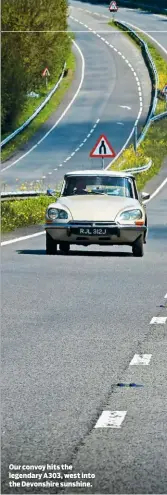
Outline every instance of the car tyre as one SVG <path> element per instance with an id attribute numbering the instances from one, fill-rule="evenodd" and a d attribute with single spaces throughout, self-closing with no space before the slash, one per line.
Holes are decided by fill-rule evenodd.
<path id="1" fill-rule="evenodd" d="M 134 257 L 142 257 L 144 255 L 143 242 L 143 238 L 142 236 L 138 238 L 134 243 L 132 247 L 132 252 Z"/>
<path id="2" fill-rule="evenodd" d="M 61 254 L 66 255 L 70 254 L 69 253 L 70 248 L 70 244 L 67 242 L 60 242 L 60 245 L 59 246 Z"/>
<path id="3" fill-rule="evenodd" d="M 49 255 L 53 255 L 57 254 L 57 244 L 53 238 L 52 240 L 52 238 L 48 232 L 46 232 L 46 254 Z"/>
<path id="4" fill-rule="evenodd" d="M 147 224 L 147 217 L 146 215 L 145 225 L 147 230 L 145 231 L 144 236 L 144 244 L 146 244 L 147 240 L 147 235 L 148 231 Z"/>

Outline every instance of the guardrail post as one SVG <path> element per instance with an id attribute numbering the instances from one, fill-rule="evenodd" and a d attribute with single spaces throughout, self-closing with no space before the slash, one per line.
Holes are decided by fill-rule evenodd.
<path id="1" fill-rule="evenodd" d="M 134 150 L 136 154 L 137 152 L 137 140 L 138 134 L 137 123 L 134 128 Z"/>

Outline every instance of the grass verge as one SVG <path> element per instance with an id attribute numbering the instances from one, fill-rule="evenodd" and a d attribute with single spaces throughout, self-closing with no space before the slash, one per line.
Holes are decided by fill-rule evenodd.
<path id="1" fill-rule="evenodd" d="M 41 126 L 50 116 L 57 108 L 61 102 L 73 79 L 75 71 L 76 66 L 75 55 L 71 52 L 67 61 L 67 69 L 66 74 L 61 83 L 58 89 L 46 105 L 39 114 L 24 131 L 17 136 L 2 149 L 1 154 L 1 160 L 4 161 L 10 157 L 15 151 L 27 143 L 30 138 L 38 131 Z M 49 85 L 48 86 L 47 90 L 43 88 L 42 91 L 42 95 L 39 99 L 29 97 L 25 106 L 16 123 L 16 128 L 22 125 L 33 113 L 36 109 L 42 102 L 53 86 Z M 4 135 L 0 138 L 4 139 L 7 135 Z"/>
<path id="2" fill-rule="evenodd" d="M 133 145 L 130 145 L 116 161 L 112 167 L 111 163 L 111 170 L 122 170 L 140 166 L 145 164 L 152 160 L 152 167 L 147 171 L 136 175 L 138 189 L 141 190 L 149 179 L 158 173 L 164 160 L 167 155 L 167 119 L 166 119 L 152 123 L 148 131 L 144 140 L 138 148 L 136 154 Z M 159 78 L 159 86 L 162 90 L 167 81 L 167 63 L 161 56 L 158 51 L 149 41 L 147 37 L 139 33 L 140 37 L 147 43 L 149 50 L 157 70 Z M 166 105 L 164 101 L 158 100 L 156 111 L 156 114 L 163 113 L 166 109 Z M 126 32 L 125 35 L 131 38 L 138 48 L 141 50 L 140 46 L 135 41 L 131 34 Z M 109 24 L 113 26 L 115 23 L 110 21 Z M 124 30 L 117 26 L 117 28 L 124 32 Z"/>
<path id="3" fill-rule="evenodd" d="M 41 196 L 36 198 L 30 198 L 22 200 L 18 200 L 4 201 L 1 202 L 1 232 L 4 233 L 9 232 L 21 227 L 31 226 L 36 224 L 40 224 L 44 223 L 45 216 L 45 212 L 48 205 L 52 202 L 54 202 L 54 198 L 46 196 Z M 55 194 L 55 198 L 57 197 Z"/>
<path id="4" fill-rule="evenodd" d="M 167 119 L 163 119 L 162 121 L 158 121 L 153 123 L 147 133 L 145 139 L 138 148 L 136 155 L 132 145 L 128 147 L 114 164 L 114 165 L 110 167 L 113 170 L 122 170 L 131 168 L 141 166 L 152 160 L 152 164 L 151 168 L 147 171 L 136 175 L 137 184 L 140 191 L 143 188 L 147 181 L 149 180 L 158 173 L 164 160 L 167 155 Z"/>
<path id="5" fill-rule="evenodd" d="M 147 43 L 148 48 L 152 58 L 155 64 L 158 75 L 159 81 L 159 90 L 162 90 L 167 82 L 167 61 L 163 58 L 161 56 L 157 49 L 150 42 L 147 36 L 141 35 L 141 33 L 139 33 L 139 35 L 143 41 Z M 156 114 L 159 114 L 167 110 L 167 105 L 165 101 L 158 100 L 156 110 Z"/>
<path id="6" fill-rule="evenodd" d="M 136 176 L 138 188 L 140 191 L 144 186 L 146 182 L 159 172 L 161 165 L 167 154 L 167 119 L 163 120 L 152 124 L 143 142 L 139 147 L 136 154 L 135 153 L 132 145 L 127 148 L 111 168 L 113 170 L 122 170 L 146 164 L 151 158 L 152 162 L 151 169 Z M 2 220 L 1 227 L 2 233 L 8 232 L 14 230 L 19 227 L 44 223 L 45 211 L 49 203 L 53 202 L 55 200 L 47 196 L 41 196 L 37 198 L 30 198 L 23 200 L 17 200 L 5 201 L 1 203 L 1 210 Z M 163 76 L 163 66 L 161 62 L 161 57 L 155 48 L 149 43 L 148 44 L 149 48 L 157 68 L 162 85 L 165 84 Z M 163 59 L 162 58 L 163 63 L 167 65 Z M 158 112 L 163 111 L 159 109 Z M 57 92 L 55 96 L 59 93 Z"/>
<path id="7" fill-rule="evenodd" d="M 163 119 L 165 120 L 153 123 L 148 132 L 144 141 L 138 149 L 136 155 L 133 149 L 133 145 L 126 149 L 118 160 L 110 168 L 113 170 L 122 170 L 146 164 L 152 158 L 152 165 L 149 170 L 136 176 L 137 183 L 139 191 L 143 188 L 146 182 L 159 172 L 161 165 L 167 154 L 167 141 L 166 137 L 167 131 L 167 119 Z M 46 196 L 39 196 L 41 197 L 17 200 L 3 201 L 1 203 L 1 229 L 2 233 L 9 232 L 19 227 L 41 224 L 45 222 L 45 211 L 48 205 L 52 202 L 54 202 L 54 198 Z M 55 199 L 57 199 L 59 193 L 55 194 Z"/>

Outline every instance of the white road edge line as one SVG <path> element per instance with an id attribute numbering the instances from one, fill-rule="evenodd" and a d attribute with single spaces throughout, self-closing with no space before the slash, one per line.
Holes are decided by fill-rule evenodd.
<path id="1" fill-rule="evenodd" d="M 95 428 L 102 428 L 106 427 L 115 428 L 120 428 L 123 421 L 127 413 L 127 411 L 103 411 L 96 424 L 94 427 Z"/>
<path id="2" fill-rule="evenodd" d="M 10 168 L 20 161 L 38 146 L 43 140 L 47 138 L 50 133 L 56 128 L 60 121 L 61 121 L 68 111 L 77 97 L 79 93 L 82 86 L 85 74 L 85 60 L 81 50 L 78 44 L 73 39 L 73 42 L 77 49 L 81 57 L 82 63 L 81 78 L 80 83 L 76 92 L 74 96 L 62 114 L 59 118 L 51 128 L 41 139 L 38 143 L 20 157 L 12 163 L 6 167 L 1 170 L 1 172 L 2 172 Z"/>
<path id="3" fill-rule="evenodd" d="M 35 237 L 37 237 L 44 234 L 46 232 L 44 231 L 40 232 L 37 233 L 33 234 L 32 234 L 25 236 L 24 236 L 17 238 L 7 241 L 2 242 L 1 245 L 2 246 L 7 245 L 20 241 L 28 239 Z"/>
<path id="4" fill-rule="evenodd" d="M 118 154 L 106 168 L 106 171 L 110 166 L 110 165 L 114 163 L 126 147 L 132 136 L 134 131 L 135 126 L 138 122 L 141 116 L 143 109 L 142 97 L 141 99 L 139 95 L 139 112 L 137 118 L 130 134 L 126 142 L 123 147 Z M 134 72 L 133 72 L 138 88 L 138 93 L 140 89 L 141 91 L 141 87 L 138 76 L 137 75 L 134 70 Z M 98 35 L 99 34 L 95 31 L 93 31 L 92 30 L 89 26 L 88 29 L 91 30 L 97 37 Z M 112 45 L 108 45 L 117 52 L 119 51 Z M 105 42 L 105 39 L 100 36 L 99 36 L 101 40 Z M 125 58 L 125 62 L 129 65 L 129 61 L 126 59 Z M 79 23 L 79 22 L 76 18 L 75 21 Z M 132 71 L 132 67 L 130 63 L 131 69 Z M 108 34 L 108 31 L 107 32 Z M 129 108 L 130 110 L 130 107 Z"/>
<path id="5" fill-rule="evenodd" d="M 85 71 L 85 61 L 82 53 L 79 47 L 75 41 L 73 40 L 81 56 L 83 64 L 82 65 L 82 77 L 77 91 L 72 100 L 60 118 L 54 126 L 55 127 L 63 117 L 70 107 L 77 96 L 79 92 L 83 82 Z M 0 246 L 3 246 L 17 242 L 18 242 L 25 239 L 33 238 L 45 233 L 45 231 L 42 231 L 42 232 L 30 235 L 17 238 L 7 241 L 2 242 Z M 134 125 L 133 128 L 125 144 L 116 157 L 106 168 L 106 170 L 110 167 L 113 162 L 118 158 L 126 147 L 132 136 L 134 131 Z M 161 184 L 154 192 L 147 201 L 147 203 L 153 199 L 160 191 L 165 185 L 167 182 L 167 177 Z M 146 34 L 156 42 L 162 49 L 167 54 L 167 50 L 161 45 L 155 39 L 150 36 L 145 31 L 139 30 L 145 34 Z M 135 126 L 138 121 L 140 117 L 141 113 L 141 107 L 140 110 L 135 123 Z M 139 28 L 129 23 L 126 24 L 128 24 L 137 29 Z M 34 149 L 37 145 L 35 145 L 27 154 Z M 24 157 L 26 155 L 23 155 L 20 159 Z M 11 165 L 6 168 L 8 168 L 13 165 L 11 163 Z M 97 124 L 99 121 L 99 119 L 97 119 Z M 86 142 L 86 138 L 85 140 L 82 142 Z M 165 297 L 166 299 L 167 297 L 167 293 Z M 49 132 L 51 132 L 52 128 Z M 5 170 L 4 168 L 2 171 Z M 15 162 L 14 161 L 13 166 Z"/>
<path id="6" fill-rule="evenodd" d="M 45 233 L 45 231 L 41 231 L 43 232 L 32 234 L 30 235 L 17 238 L 7 241 L 3 241 L 1 244 L 1 246 L 3 246 L 17 242 L 31 238 L 36 237 Z M 159 187 L 158 187 L 153 194 L 152 194 L 147 202 L 152 200 L 158 193 L 160 191 L 167 181 L 167 177 Z M 167 294 L 163 297 L 167 298 Z M 132 133 L 131 134 L 132 136 Z M 128 139 L 129 141 L 129 138 Z"/>
<path id="7" fill-rule="evenodd" d="M 165 185 L 166 183 L 167 185 L 167 176 L 166 178 L 161 184 L 154 192 L 147 201 L 147 203 L 153 199 L 161 190 Z"/>
<path id="8" fill-rule="evenodd" d="M 127 25 L 131 26 L 131 27 L 136 29 L 138 31 L 144 34 L 154 41 L 164 52 L 166 55 L 167 53 L 167 51 L 155 38 L 148 34 L 148 32 L 141 29 L 135 25 L 134 25 L 123 20 L 122 21 L 122 22 L 126 22 Z"/>

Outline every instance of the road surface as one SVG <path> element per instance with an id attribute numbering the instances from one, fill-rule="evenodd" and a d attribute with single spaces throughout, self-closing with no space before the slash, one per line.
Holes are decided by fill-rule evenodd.
<path id="1" fill-rule="evenodd" d="M 5 190 L 16 190 L 22 184 L 26 182 L 30 184 L 45 177 L 44 182 L 45 186 L 51 185 L 53 187 L 61 181 L 66 171 L 82 168 L 102 168 L 101 159 L 90 159 L 89 154 L 101 134 L 106 135 L 114 150 L 118 154 L 134 131 L 134 125 L 137 120 L 139 128 L 143 125 L 147 117 L 150 105 L 151 95 L 151 84 L 149 74 L 138 48 L 124 35 L 108 26 L 105 21 L 107 31 L 104 35 L 99 32 L 104 29 L 104 21 L 100 18 L 72 7 L 69 28 L 75 32 L 76 40 L 79 49 L 74 46 L 77 59 L 77 70 L 75 79 L 63 102 L 57 111 L 25 148 L 5 163 L 3 163 L 2 180 L 6 185 Z M 66 109 L 75 96 L 75 100 L 66 113 Z M 105 159 L 106 167 L 112 159 Z M 60 117 L 65 112 L 64 117 L 59 121 Z"/>
<path id="2" fill-rule="evenodd" d="M 2 369 L 3 377 L 2 394 L 3 412 L 2 435 L 2 494 L 29 493 L 51 493 L 162 494 L 167 494 L 166 446 L 167 442 L 166 422 L 167 412 L 166 388 L 167 300 L 167 184 L 147 204 L 149 229 L 144 258 L 133 258 L 130 248 L 102 248 L 90 247 L 72 248 L 69 256 L 45 256 L 45 235 L 41 232 L 34 237 L 30 228 L 29 238 L 2 245 Z M 30 473 L 40 475 L 42 471 L 41 465 L 46 466 L 44 473 L 60 473 L 61 479 L 57 478 L 57 482 L 66 483 L 70 481 L 81 483 L 77 488 L 24 485 L 41 481 L 30 477 Z M 113 96 L 108 87 L 108 95 L 102 93 L 101 107 L 96 108 L 99 90 L 95 91 L 89 118 L 91 125 L 98 117 L 99 108 L 108 130 L 108 107 Z M 117 70 L 121 70 L 122 61 L 118 62 L 106 47 L 101 57 L 106 71 L 108 57 L 112 57 L 112 84 L 118 72 L 113 67 L 117 64 Z M 92 79 L 85 76 L 84 84 L 77 105 L 92 98 Z M 152 194 L 159 184 L 165 180 L 167 167 L 163 166 L 159 179 L 155 177 L 147 187 Z M 115 146 L 121 147 L 127 135 L 121 136 L 122 131 L 115 134 Z M 136 114 L 132 92 L 133 119 L 129 122 L 126 114 L 126 124 L 132 127 Z M 72 121 L 78 114 L 75 106 L 69 111 L 68 118 Z M 108 411 L 105 426 L 97 427 L 102 420 L 104 411 Z M 88 147 L 79 151 L 87 164 Z M 71 473 L 70 466 L 77 477 L 73 480 L 64 476 Z M 56 482 L 55 478 L 44 478 L 41 482 Z M 87 35 L 83 34 L 83 45 L 88 46 Z M 89 58 L 95 38 L 91 35 Z M 125 385 L 136 384 L 140 387 L 117 386 L 121 383 Z M 14 237 L 28 234 L 26 229 Z M 120 428 L 107 427 L 117 425 L 120 416 Z M 52 463 L 61 467 L 53 471 Z M 83 135 L 79 125 L 79 139 Z M 83 482 L 91 483 L 85 489 Z M 95 82 L 97 90 L 99 82 L 97 77 Z M 83 479 L 82 472 L 90 477 Z M 18 478 L 21 473 L 28 478 Z M 4 238 L 12 240 L 12 234 Z M 96 40 L 99 49 L 103 46 Z M 97 23 L 93 16 L 91 23 Z M 114 112 L 113 123 L 117 116 Z"/>

